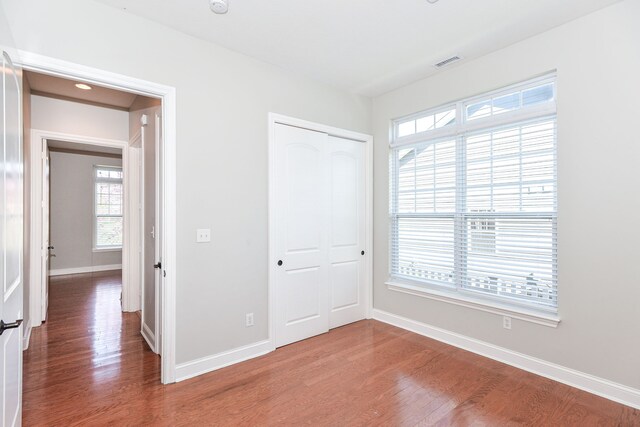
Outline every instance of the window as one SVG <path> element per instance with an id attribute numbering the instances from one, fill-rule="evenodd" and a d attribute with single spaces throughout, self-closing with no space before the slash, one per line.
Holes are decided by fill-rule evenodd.
<path id="1" fill-rule="evenodd" d="M 94 235 L 95 249 L 119 249 L 122 247 L 123 235 L 123 174 L 122 169 L 117 167 L 94 166 L 95 194 L 95 199 L 94 210 L 95 214 L 94 229 Z"/>
<path id="2" fill-rule="evenodd" d="M 555 76 L 547 76 L 523 84 L 395 121 L 391 146 L 390 167 L 391 276 L 392 282 L 484 299 L 551 312 L 557 310 L 557 225 Z M 427 124 L 417 125 L 423 118 Z"/>

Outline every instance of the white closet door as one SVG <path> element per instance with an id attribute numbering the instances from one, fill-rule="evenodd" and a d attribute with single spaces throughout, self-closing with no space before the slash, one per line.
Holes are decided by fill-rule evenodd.
<path id="1" fill-rule="evenodd" d="M 365 246 L 366 242 L 365 193 L 365 143 L 330 136 L 328 140 L 329 152 L 330 196 L 329 282 L 330 306 L 330 329 L 364 319 L 366 314 L 365 299 L 366 286 L 365 279 Z"/>
<path id="2" fill-rule="evenodd" d="M 275 201 L 275 243 L 277 258 L 275 291 L 276 347 L 281 346 L 326 332 L 329 328 L 328 285 L 328 241 L 329 235 L 328 212 L 327 135 L 294 127 L 277 124 L 275 128 Z"/>

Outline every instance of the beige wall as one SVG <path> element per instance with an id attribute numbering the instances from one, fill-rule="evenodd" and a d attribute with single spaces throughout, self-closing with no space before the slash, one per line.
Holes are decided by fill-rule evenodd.
<path id="1" fill-rule="evenodd" d="M 5 0 L 2 4 L 8 16 L 16 43 L 20 49 L 176 87 L 177 97 L 177 300 L 176 361 L 183 363 L 263 340 L 268 337 L 267 318 L 268 224 L 267 220 L 268 112 L 274 112 L 362 132 L 371 130 L 371 100 L 347 93 L 279 68 L 189 36 L 152 22 L 88 0 Z M 195 240 L 197 228 L 212 228 L 212 243 L 197 244 Z M 245 327 L 245 313 L 255 313 L 255 327 Z M 141 47 L 141 35 L 150 42 Z"/>
<path id="2" fill-rule="evenodd" d="M 640 320 L 640 228 L 636 226 L 640 205 L 638 169 L 640 162 L 640 145 L 637 131 L 640 65 L 640 24 L 640 1 L 627 0 L 560 27 L 476 60 L 381 96 L 374 100 L 375 172 L 374 300 L 376 308 L 636 388 L 640 388 Z M 388 276 L 388 162 L 389 124 L 392 119 L 516 82 L 557 69 L 558 96 L 558 259 L 559 313 L 562 321 L 557 329 L 514 320 L 512 330 L 503 330 L 500 316 L 388 290 L 384 283 Z"/>
<path id="3" fill-rule="evenodd" d="M 117 166 L 122 166 L 122 160 L 110 157 L 101 157 L 89 155 L 54 152 L 50 152 L 50 244 L 56 248 L 50 252 L 57 256 L 50 258 L 50 270 L 70 269 L 106 265 L 118 265 L 122 263 L 122 251 L 103 251 L 97 252 L 93 251 L 94 191 L 94 176 L 93 171 L 94 165 Z"/>
<path id="4" fill-rule="evenodd" d="M 83 268 L 100 265 L 121 264 L 121 251 L 98 253 L 93 253 L 93 238 L 91 224 L 93 212 L 92 203 L 92 168 L 96 158 L 88 156 L 58 153 L 51 153 L 51 245 L 56 248 L 51 252 L 57 256 L 50 259 L 50 270 L 77 268 Z M 58 99 L 31 95 L 31 129 L 106 139 L 129 141 L 129 112 Z M 79 234 L 70 233 L 74 228 L 74 219 L 81 221 L 77 225 Z M 107 159 L 105 164 L 121 164 L 121 160 Z M 67 206 L 74 215 L 67 218 L 64 210 Z"/>
<path id="5" fill-rule="evenodd" d="M 32 129 L 106 139 L 129 141 L 129 119 L 128 112 L 64 100 L 32 95 L 31 99 L 32 109 Z"/>

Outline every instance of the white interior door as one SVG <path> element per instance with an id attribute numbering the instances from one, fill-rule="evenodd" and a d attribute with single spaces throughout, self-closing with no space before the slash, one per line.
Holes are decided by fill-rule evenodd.
<path id="1" fill-rule="evenodd" d="M 0 273 L 1 280 L 0 317 L 2 321 L 0 325 L 0 402 L 2 410 L 1 421 L 3 426 L 15 426 L 21 423 L 22 340 L 23 328 L 21 324 L 23 305 L 22 257 L 23 250 L 22 231 L 23 209 L 22 154 L 22 125 L 21 94 L 18 71 L 14 68 L 8 55 L 3 51 L 2 60 L 2 87 L 0 97 L 2 108 L 0 124 L 3 148 L 0 152 L 0 162 L 2 166 L 0 176 Z"/>
<path id="2" fill-rule="evenodd" d="M 366 276 L 365 272 L 366 218 L 366 189 L 365 144 L 361 142 L 329 136 L 328 140 L 329 156 L 330 189 L 331 193 L 329 255 L 330 260 L 329 277 L 330 303 L 330 328 L 334 328 L 366 318 Z"/>
<path id="3" fill-rule="evenodd" d="M 47 140 L 42 139 L 42 160 L 43 164 L 42 185 L 42 225 L 43 241 L 41 260 L 42 265 L 41 272 L 42 276 L 41 280 L 42 286 L 42 317 L 41 321 L 46 321 L 48 306 L 50 253 L 53 248 L 50 239 L 50 158 Z"/>
<path id="4" fill-rule="evenodd" d="M 327 134 L 319 133 L 276 123 L 275 128 L 275 217 L 275 244 L 276 248 L 275 295 L 276 346 L 281 346 L 326 332 L 329 328 L 328 289 L 328 236 L 327 206 L 328 192 L 326 166 Z"/>
<path id="5" fill-rule="evenodd" d="M 161 142 L 162 134 L 161 117 L 160 113 L 156 113 L 155 118 L 155 218 L 155 259 L 160 267 L 155 269 L 155 331 L 156 341 L 155 346 L 156 353 L 161 354 L 162 344 L 162 325 L 161 318 L 162 314 L 161 310 L 162 304 L 162 282 L 163 278 L 162 259 L 162 230 L 161 226 L 162 222 L 162 212 L 161 208 L 162 204 L 162 179 L 162 146 Z"/>
<path id="6" fill-rule="evenodd" d="M 366 188 L 365 143 L 339 138 L 322 133 L 281 124 L 275 124 L 275 182 L 273 187 L 275 226 L 273 233 L 277 259 L 272 260 L 275 280 L 275 339 L 277 347 L 326 332 L 330 329 L 366 318 L 366 285 L 365 262 L 366 224 Z"/>
<path id="7" fill-rule="evenodd" d="M 160 107 L 152 107 L 141 111 L 142 171 L 142 209 L 143 237 L 142 241 L 143 271 L 142 300 L 142 314 L 141 331 L 153 352 L 160 353 L 160 315 L 159 309 L 160 301 L 160 288 L 163 271 L 162 265 L 161 248 L 162 243 L 160 206 L 162 202 L 159 181 L 162 172 L 160 168 L 161 162 Z"/>

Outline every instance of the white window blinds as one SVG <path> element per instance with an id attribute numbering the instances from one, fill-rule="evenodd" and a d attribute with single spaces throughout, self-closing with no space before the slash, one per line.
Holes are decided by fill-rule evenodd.
<path id="1" fill-rule="evenodd" d="M 390 164 L 391 277 L 397 280 L 459 292 L 466 292 L 516 304 L 532 305 L 552 311 L 557 307 L 557 225 L 555 78 L 550 76 L 470 100 L 463 100 L 449 107 L 395 121 Z M 416 125 L 410 133 L 408 124 L 426 117 L 429 122 L 444 111 L 450 111 L 447 122 L 419 132 Z"/>
<path id="2" fill-rule="evenodd" d="M 123 173 L 121 168 L 111 167 L 97 166 L 94 168 L 95 176 L 95 203 L 94 240 L 96 249 L 118 248 L 122 246 L 123 237 Z"/>

